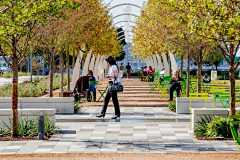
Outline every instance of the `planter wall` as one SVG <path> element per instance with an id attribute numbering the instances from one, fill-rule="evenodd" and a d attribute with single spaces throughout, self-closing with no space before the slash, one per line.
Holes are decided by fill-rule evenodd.
<path id="1" fill-rule="evenodd" d="M 19 120 L 24 119 L 22 118 L 35 119 L 37 120 L 39 116 L 48 116 L 48 118 L 52 120 L 52 124 L 55 125 L 56 121 L 55 114 L 56 114 L 56 110 L 54 109 L 43 109 L 39 108 L 39 109 L 34 108 L 28 109 L 18 109 Z M 11 124 L 9 120 L 13 119 L 12 118 L 12 109 L 0 109 L 0 127 L 6 128 L 6 127 L 3 122 L 5 122 L 10 128 L 11 126 Z"/>
<path id="2" fill-rule="evenodd" d="M 54 108 L 56 109 L 56 113 L 63 114 L 73 114 L 74 112 L 74 98 L 72 97 L 61 97 L 41 98 L 37 98 L 33 97 L 35 98 L 19 98 L 18 101 L 18 108 L 21 109 L 35 108 L 36 109 L 40 108 L 41 109 L 49 109 Z M 12 98 L 0 98 L 0 109 L 11 109 L 12 107 Z"/>
<path id="3" fill-rule="evenodd" d="M 189 108 L 190 106 L 190 99 L 187 97 L 177 97 L 176 100 L 176 113 L 181 114 L 189 114 L 190 112 Z M 205 105 L 205 100 L 194 99 L 193 98 L 191 107 L 194 108 L 201 108 L 205 107 Z M 214 100 L 212 104 L 212 99 L 214 98 L 210 97 L 209 97 L 207 101 L 207 105 L 206 107 L 209 108 L 213 108 L 211 107 L 215 108 L 215 102 Z M 216 102 L 217 107 L 219 107 L 219 109 L 222 105 L 220 101 L 218 99 Z"/>

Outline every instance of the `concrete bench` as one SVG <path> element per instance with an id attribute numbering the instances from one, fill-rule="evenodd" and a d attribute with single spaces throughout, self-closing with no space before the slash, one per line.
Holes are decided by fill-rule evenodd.
<path id="1" fill-rule="evenodd" d="M 73 114 L 74 112 L 74 98 L 72 97 L 50 97 L 52 98 L 47 97 L 45 98 L 31 97 L 29 98 L 19 98 L 18 101 L 18 108 L 21 109 L 35 108 L 35 109 L 39 108 L 44 109 L 54 108 L 56 109 L 56 113 L 63 114 Z M 11 109 L 12 107 L 12 98 L 0 98 L 0 109 Z"/>
<path id="2" fill-rule="evenodd" d="M 22 118 L 35 119 L 37 120 L 39 116 L 48 116 L 51 121 L 52 119 L 52 124 L 54 124 L 55 126 L 56 120 L 56 116 L 55 118 L 56 111 L 53 107 L 53 109 L 45 109 L 37 108 L 39 109 L 34 108 L 31 108 L 27 109 L 18 109 L 18 114 L 19 120 L 24 119 Z M 3 122 L 5 122 L 10 128 L 11 126 L 11 124 L 9 120 L 13 119 L 12 118 L 12 109 L 0 109 L 0 127 L 6 128 L 6 127 Z"/>
<path id="3" fill-rule="evenodd" d="M 216 116 L 223 117 L 221 118 L 225 118 L 229 115 L 230 109 L 218 108 L 207 108 L 203 109 L 199 108 L 193 108 L 192 111 L 192 117 L 191 126 L 192 128 L 190 129 L 194 130 L 198 125 L 197 123 L 199 120 L 201 123 L 201 116 L 205 121 L 207 116 L 208 119 L 209 117 L 212 118 Z M 240 109 L 238 106 L 236 109 L 236 111 L 239 111 Z"/>
<path id="4" fill-rule="evenodd" d="M 176 100 L 176 113 L 181 114 L 189 114 L 190 112 L 189 108 L 190 106 L 190 99 L 187 97 L 177 97 Z M 205 107 L 205 100 L 198 99 L 194 99 L 193 98 L 191 107 L 194 108 L 201 108 Z M 210 97 L 207 99 L 207 103 L 206 107 L 208 108 L 212 108 L 212 99 L 214 98 Z M 221 103 L 218 99 L 216 102 L 216 105 L 220 107 L 221 106 L 223 105 Z M 213 101 L 213 108 L 215 108 L 215 101 Z"/>

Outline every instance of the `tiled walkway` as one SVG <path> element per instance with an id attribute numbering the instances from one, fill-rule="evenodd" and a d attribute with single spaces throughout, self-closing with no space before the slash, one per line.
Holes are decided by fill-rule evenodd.
<path id="1" fill-rule="evenodd" d="M 201 153 L 205 152 L 209 153 L 224 152 L 238 152 L 237 148 L 233 141 L 204 141 L 195 139 L 188 128 L 188 122 L 175 123 L 157 122 L 129 122 L 125 123 L 113 122 L 86 122 L 69 123 L 58 123 L 62 130 L 57 134 L 53 136 L 50 140 L 46 141 L 13 142 L 0 142 L 0 154 L 43 153 L 161 153 L 184 152 Z"/>
<path id="2" fill-rule="evenodd" d="M 121 94 L 120 103 L 122 116 L 120 120 L 111 120 L 111 117 L 114 113 L 114 109 L 109 107 L 105 118 L 96 118 L 96 115 L 100 113 L 102 107 L 83 107 L 80 113 L 69 115 L 57 115 L 57 124 L 61 129 L 59 133 L 54 135 L 47 141 L 12 142 L 0 142 L 0 154 L 16 154 L 49 153 L 169 153 L 176 152 L 205 153 L 230 152 L 239 152 L 233 141 L 213 141 L 197 140 L 189 129 L 189 115 L 178 114 L 171 112 L 165 107 L 149 107 L 153 105 L 147 107 L 137 101 L 142 99 L 142 97 L 148 99 L 148 102 L 154 104 L 154 101 L 159 101 L 158 95 L 139 94 L 133 99 L 138 103 L 138 107 L 122 107 L 121 102 L 131 101 L 128 96 L 134 97 L 134 94 Z M 125 85 L 125 90 L 131 90 L 135 86 L 141 92 L 141 84 L 136 79 L 129 82 L 124 79 L 124 83 L 129 83 Z M 102 104 L 102 102 L 98 102 L 98 106 Z M 127 88 L 126 86 L 131 86 L 131 89 Z M 89 102 L 87 106 L 92 105 Z M 165 99 L 160 101 L 167 101 Z M 146 88 L 146 82 L 144 87 Z"/>

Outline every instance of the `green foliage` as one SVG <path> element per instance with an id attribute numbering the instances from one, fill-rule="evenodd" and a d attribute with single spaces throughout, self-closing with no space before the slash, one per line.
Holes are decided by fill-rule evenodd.
<path id="1" fill-rule="evenodd" d="M 21 119 L 21 117 L 19 117 L 18 128 L 18 135 L 22 137 L 31 137 L 38 136 L 38 129 L 39 127 L 38 120 L 35 119 L 33 120 L 26 118 Z M 55 133 L 55 132 L 59 130 L 59 127 L 56 126 L 52 124 L 52 119 L 48 119 L 50 118 L 48 116 L 44 116 L 45 121 L 44 126 L 44 132 L 45 136 L 49 137 Z M 10 136 L 12 132 L 12 127 L 11 129 L 12 123 L 11 117 L 10 119 L 9 117 L 10 125 L 9 127 L 5 122 L 3 122 L 7 129 L 1 128 L 0 129 L 0 134 L 4 136 Z"/>
<path id="2" fill-rule="evenodd" d="M 10 73 L 5 73 L 1 76 L 0 74 L 0 77 L 8 78 L 12 78 L 12 72 L 8 72 Z M 30 76 L 30 73 L 28 72 L 18 72 L 18 76 Z"/>
<path id="3" fill-rule="evenodd" d="M 175 112 L 176 112 L 176 102 L 170 102 L 168 106 L 169 110 Z"/>
<path id="4" fill-rule="evenodd" d="M 197 123 L 198 125 L 195 129 L 194 135 L 197 136 L 207 136 L 207 128 L 208 130 L 207 124 L 210 123 L 211 123 L 211 119 L 210 115 L 208 118 L 206 115 L 204 115 L 205 119 L 202 117 L 199 118 L 202 120 L 198 120 Z"/>
<path id="5" fill-rule="evenodd" d="M 223 56 L 221 50 L 217 48 L 217 49 L 214 50 L 211 56 L 209 56 L 209 57 L 205 63 L 206 65 L 210 66 L 211 65 L 215 65 L 216 67 L 216 71 L 217 69 L 217 68 L 220 64 L 220 62 L 221 64 L 223 60 Z"/>
<path id="6" fill-rule="evenodd" d="M 37 97 L 45 93 L 49 90 L 49 78 L 42 78 L 41 80 L 36 78 L 34 83 L 27 82 L 20 84 L 19 83 L 18 90 L 18 96 L 21 97 Z M 12 95 L 12 87 L 11 85 L 7 85 L 1 88 L 0 89 L 0 97 L 11 97 Z M 60 76 L 57 74 L 54 75 L 53 89 L 59 89 L 61 84 L 61 76 Z M 67 83 L 67 76 L 65 73 L 63 84 L 66 85 Z"/>
<path id="7" fill-rule="evenodd" d="M 80 101 L 75 102 L 74 100 L 74 111 L 76 114 L 79 110 L 80 112 L 81 107 L 79 105 Z"/>
<path id="8" fill-rule="evenodd" d="M 231 130 L 230 129 L 228 120 L 225 118 L 221 118 L 217 116 L 213 119 L 212 119 L 211 123 L 208 123 L 207 126 L 207 136 L 210 137 L 217 137 L 232 138 Z"/>

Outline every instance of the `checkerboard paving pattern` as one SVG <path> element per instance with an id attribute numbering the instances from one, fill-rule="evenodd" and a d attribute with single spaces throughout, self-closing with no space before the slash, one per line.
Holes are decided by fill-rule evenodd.
<path id="1" fill-rule="evenodd" d="M 0 154 L 15 154 L 30 153 L 28 154 L 37 153 L 166 153 L 181 152 L 202 153 L 233 152 L 239 152 L 233 141 L 210 141 L 198 140 L 194 137 L 189 129 L 189 122 L 183 122 L 180 123 L 176 122 L 172 123 L 146 122 L 121 123 L 117 122 L 96 122 L 98 123 L 86 122 L 68 123 L 57 123 L 61 129 L 59 133 L 54 135 L 47 141 L 9 142 L 0 142 Z"/>

